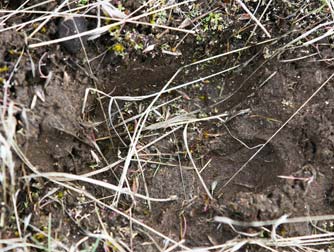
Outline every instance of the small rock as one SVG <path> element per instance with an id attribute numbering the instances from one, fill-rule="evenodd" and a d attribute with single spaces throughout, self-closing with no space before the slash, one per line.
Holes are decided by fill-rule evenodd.
<path id="1" fill-rule="evenodd" d="M 87 23 L 84 17 L 72 17 L 70 18 L 66 18 L 62 19 L 58 27 L 58 34 L 59 38 L 62 38 L 80 33 L 87 31 Z M 61 44 L 68 52 L 72 53 L 76 53 L 80 51 L 82 47 L 82 45 L 85 45 L 87 41 L 87 36 L 82 36 L 84 37 L 68 40 L 61 43 Z"/>

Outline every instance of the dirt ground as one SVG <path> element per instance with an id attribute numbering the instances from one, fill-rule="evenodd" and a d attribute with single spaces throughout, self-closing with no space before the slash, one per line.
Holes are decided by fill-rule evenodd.
<path id="1" fill-rule="evenodd" d="M 237 68 L 185 87 L 163 94 L 156 104 L 161 104 L 175 98 L 175 102 L 160 108 L 148 118 L 147 125 L 155 125 L 174 116 L 197 111 L 193 116 L 197 119 L 227 113 L 226 117 L 187 123 L 187 142 L 184 141 L 185 123 L 168 137 L 162 139 L 141 152 L 142 168 L 134 160 L 129 166 L 127 181 L 132 191 L 155 198 L 168 198 L 177 195 L 176 201 L 158 202 L 137 199 L 133 201 L 129 195 L 120 197 L 117 209 L 123 213 L 176 241 L 184 240 L 183 245 L 192 248 L 213 246 L 256 235 L 261 238 L 270 238 L 270 228 L 231 226 L 213 221 L 215 216 L 223 216 L 243 222 L 274 220 L 286 214 L 292 217 L 329 215 L 333 213 L 334 199 L 334 87 L 332 79 L 297 113 L 291 117 L 333 73 L 333 53 L 331 37 L 307 47 L 284 48 L 286 44 L 307 30 L 321 22 L 321 15 L 304 17 L 298 24 L 300 2 L 289 8 L 289 1 L 274 1 L 265 24 L 274 39 L 270 42 L 259 28 L 249 43 L 246 42 L 254 25 L 250 18 L 242 19 L 243 9 L 235 9 L 230 1 L 211 1 L 206 8 L 225 14 L 230 12 L 231 25 L 222 31 L 208 32 L 202 42 L 190 34 L 176 50 L 182 55 L 169 55 L 157 49 L 147 53 L 129 49 L 124 56 L 112 50 L 105 50 L 116 43 L 106 34 L 95 40 L 85 42 L 85 49 L 71 54 L 61 43 L 30 49 L 25 45 L 25 36 L 34 30 L 28 26 L 18 31 L 12 29 L 0 33 L 0 76 L 2 80 L 11 80 L 7 98 L 15 104 L 16 141 L 29 162 L 41 173 L 57 172 L 81 175 L 103 168 L 127 156 L 131 140 L 124 127 L 112 128 L 108 113 L 109 98 L 92 91 L 85 102 L 84 98 L 87 88 L 99 90 L 113 97 L 146 95 L 159 92 L 179 68 L 193 62 L 248 46 L 249 48 L 187 68 L 176 77 L 171 86 L 196 80 L 232 67 Z M 113 191 L 84 181 L 56 180 L 76 188 L 80 188 L 105 204 L 94 203 L 88 196 L 45 177 L 21 178 L 34 173 L 18 155 L 15 159 L 15 172 L 18 179 L 17 214 L 23 220 L 31 213 L 30 225 L 24 231 L 30 242 L 41 245 L 49 243 L 46 234 L 50 216 L 52 216 L 52 237 L 68 248 L 78 243 L 78 251 L 94 251 L 91 246 L 97 251 L 120 251 L 116 245 L 93 236 L 105 232 L 127 251 L 162 251 L 172 244 L 143 226 L 112 210 L 115 195 Z M 333 231 L 333 222 L 329 221 L 305 222 L 280 225 L 276 231 L 280 237 L 295 237 Z M 138 34 L 143 34 L 147 45 L 151 43 L 175 45 L 184 34 L 171 31 L 157 39 L 156 34 L 165 30 L 152 30 L 131 24 L 129 30 L 138 29 Z M 123 118 L 117 113 L 111 116 L 114 125 L 143 112 L 153 99 L 138 101 L 118 102 Z M 9 200 L 2 199 L 6 220 L 0 231 L 0 239 L 17 238 L 16 219 Z M 117 186 L 124 167 L 124 161 L 103 172 L 90 178 Z M 140 149 L 177 126 L 172 126 L 144 129 L 136 148 Z M 49 21 L 45 30 L 38 33 L 33 43 L 57 38 L 60 19 Z M 36 16 L 22 14 L 9 19 L 7 26 L 24 22 Z M 264 248 L 254 244 L 247 244 L 239 251 L 259 251 Z M 312 251 L 297 247 L 274 247 L 279 251 Z M 123 1 L 126 9 L 133 11 L 137 7 L 134 1 Z M 127 124 L 132 134 L 138 119 Z M 334 249 L 330 244 L 320 245 L 316 249 Z M 310 1 L 308 7 L 316 9 L 318 1 Z M 68 251 L 59 245 L 53 251 Z M 52 10 L 58 4 L 54 2 L 46 8 Z M 207 187 L 212 198 L 204 191 L 203 182 Z M 3 4 L 2 9 L 17 8 Z M 0 100 L 4 109 L 4 92 Z M 200 169 L 201 181 L 195 169 Z M 192 159 L 188 156 L 187 147 L 192 155 Z M 254 156 L 264 143 L 264 148 Z M 323 15 L 330 15 L 326 8 Z M 117 111 L 116 106 L 112 106 L 112 111 Z"/>

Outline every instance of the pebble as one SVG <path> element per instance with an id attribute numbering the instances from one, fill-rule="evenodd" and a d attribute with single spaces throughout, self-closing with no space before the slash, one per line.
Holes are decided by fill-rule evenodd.
<path id="1" fill-rule="evenodd" d="M 58 26 L 58 36 L 59 38 L 63 38 L 68 36 L 75 35 L 75 34 L 87 31 L 87 23 L 84 17 L 73 17 L 69 18 L 65 18 L 61 20 L 59 25 Z M 82 43 L 84 46 L 87 42 L 87 37 L 81 37 L 82 42 L 81 44 L 80 38 L 73 39 L 65 41 L 61 43 L 62 47 L 69 52 L 74 54 L 78 52 L 82 49 Z"/>

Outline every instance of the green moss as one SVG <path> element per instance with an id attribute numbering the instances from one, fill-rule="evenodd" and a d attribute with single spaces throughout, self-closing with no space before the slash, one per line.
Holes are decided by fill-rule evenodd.
<path id="1" fill-rule="evenodd" d="M 83 6 L 89 4 L 89 0 L 79 0 L 78 3 L 79 6 Z"/>

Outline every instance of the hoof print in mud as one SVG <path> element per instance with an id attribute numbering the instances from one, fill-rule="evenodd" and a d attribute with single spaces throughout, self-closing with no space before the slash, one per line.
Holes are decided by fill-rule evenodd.
<path id="1" fill-rule="evenodd" d="M 87 31 L 87 23 L 84 17 L 74 17 L 72 18 L 66 18 L 62 19 L 58 27 L 58 37 L 60 38 L 64 38 Z M 82 37 L 68 40 L 61 43 L 62 47 L 67 51 L 73 54 L 78 53 L 87 42 L 87 37 L 84 36 Z"/>

